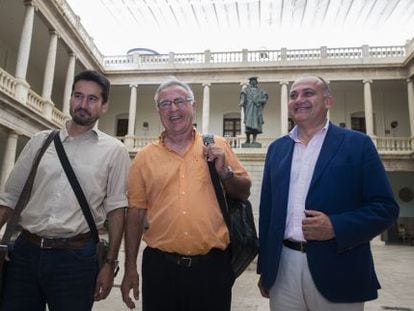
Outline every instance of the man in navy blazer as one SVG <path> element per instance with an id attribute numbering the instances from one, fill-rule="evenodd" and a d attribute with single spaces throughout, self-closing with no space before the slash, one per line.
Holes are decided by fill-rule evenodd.
<path id="1" fill-rule="evenodd" d="M 395 201 L 384 168 L 374 145 L 369 137 L 364 134 L 335 126 L 327 120 L 327 112 L 334 102 L 327 83 L 318 76 L 308 76 L 299 79 L 293 83 L 289 95 L 288 111 L 296 126 L 289 134 L 274 141 L 269 147 L 266 157 L 260 203 L 259 230 L 260 248 L 258 260 L 259 287 L 263 296 L 269 298 L 271 310 L 355 311 L 364 309 L 364 301 L 375 299 L 380 286 L 376 276 L 369 241 L 393 224 L 398 216 L 399 208 Z"/>

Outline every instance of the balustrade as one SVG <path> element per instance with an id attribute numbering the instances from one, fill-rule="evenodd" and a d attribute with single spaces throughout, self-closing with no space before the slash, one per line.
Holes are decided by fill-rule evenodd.
<path id="1" fill-rule="evenodd" d="M 40 114 L 42 114 L 42 113 L 44 109 L 44 102 L 43 98 L 31 90 L 29 90 L 26 105 Z"/>
<path id="2" fill-rule="evenodd" d="M 150 67 L 155 65 L 160 66 L 164 65 L 169 67 L 172 63 L 177 65 L 220 64 L 251 63 L 261 63 L 281 61 L 287 65 L 293 61 L 319 60 L 326 59 L 342 61 L 348 59 L 355 60 L 367 58 L 375 59 L 394 58 L 401 58 L 401 62 L 406 55 L 412 44 L 408 46 L 393 46 L 371 47 L 366 45 L 361 47 L 332 48 L 322 47 L 318 49 L 292 49 L 248 51 L 249 50 L 237 51 L 215 52 L 207 51 L 203 53 L 176 53 L 149 55 L 137 55 L 135 58 L 130 55 L 122 56 L 107 56 L 103 58 L 103 64 L 108 69 L 115 67 L 133 66 L 142 68 L 146 66 Z"/>
<path id="3" fill-rule="evenodd" d="M 363 55 L 361 47 L 350 47 L 348 48 L 328 48 L 327 51 L 327 58 L 332 59 L 355 59 L 362 58 Z"/>
<path id="4" fill-rule="evenodd" d="M 243 56 L 241 51 L 230 51 L 226 52 L 212 52 L 211 55 L 211 63 L 219 64 L 230 63 L 238 63 L 243 61 Z"/>
<path id="5" fill-rule="evenodd" d="M 104 63 L 104 58 L 103 56 L 96 46 L 92 37 L 88 33 L 85 29 L 83 25 L 81 24 L 79 16 L 75 14 L 71 7 L 67 3 L 66 1 L 60 0 L 53 0 L 61 10 L 61 14 L 68 20 L 70 24 L 72 24 L 77 31 L 80 36 L 87 45 L 92 53 L 100 63 Z"/>
<path id="6" fill-rule="evenodd" d="M 404 47 L 400 46 L 390 46 L 388 47 L 371 47 L 369 50 L 369 56 L 371 57 L 380 58 L 401 57 L 405 56 L 405 51 Z"/>
<path id="7" fill-rule="evenodd" d="M 377 149 L 380 154 L 386 154 L 391 152 L 395 154 L 410 154 L 414 152 L 413 144 L 413 140 L 409 137 L 376 137 Z M 158 141 L 158 136 L 134 136 L 134 151 L 140 150 L 148 144 L 154 141 Z M 242 148 L 242 144 L 244 143 L 246 138 L 242 135 L 234 137 L 224 137 L 228 143 L 233 149 L 243 150 L 252 150 L 248 148 Z M 267 147 L 276 139 L 276 137 L 262 136 L 257 136 L 257 142 L 261 144 L 262 152 L 266 152 Z M 123 142 L 124 142 L 125 137 L 115 137 L 118 139 Z"/>
<path id="8" fill-rule="evenodd" d="M 376 140 L 377 148 L 379 152 L 413 152 L 414 150 L 413 151 L 412 139 L 408 137 L 377 137 Z"/>
<path id="9" fill-rule="evenodd" d="M 57 127 L 61 127 L 64 124 L 68 117 L 61 111 L 55 108 L 53 108 L 52 115 L 52 122 L 53 122 L 59 126 Z"/>
<path id="10" fill-rule="evenodd" d="M 16 87 L 16 79 L 12 76 L 2 69 L 0 67 L 0 90 L 5 93 L 11 96 L 13 96 L 15 95 Z"/>

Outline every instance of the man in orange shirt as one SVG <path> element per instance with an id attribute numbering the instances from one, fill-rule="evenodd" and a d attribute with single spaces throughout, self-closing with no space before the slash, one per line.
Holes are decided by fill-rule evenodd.
<path id="1" fill-rule="evenodd" d="M 122 297 L 128 308 L 134 308 L 135 304 L 129 294 L 131 288 L 136 301 L 139 296 L 139 279 L 136 262 L 141 236 L 147 245 L 143 254 L 142 273 L 143 311 L 229 311 L 231 303 L 231 289 L 235 279 L 227 249 L 229 242 L 229 235 L 218 204 L 206 161 L 215 161 L 215 166 L 227 195 L 241 199 L 247 199 L 250 193 L 251 182 L 247 172 L 242 166 L 230 147 L 222 137 L 215 137 L 215 143 L 207 147 L 203 145 L 202 135 L 196 131 L 192 124 L 196 109 L 193 91 L 186 83 L 176 80 L 170 80 L 160 85 L 155 94 L 155 100 L 161 121 L 165 129 L 157 142 L 148 145 L 138 153 L 131 168 L 128 183 L 128 193 L 129 207 L 127 213 L 125 246 L 126 250 L 125 273 L 121 287 Z M 148 225 L 144 233 L 144 219 Z"/>

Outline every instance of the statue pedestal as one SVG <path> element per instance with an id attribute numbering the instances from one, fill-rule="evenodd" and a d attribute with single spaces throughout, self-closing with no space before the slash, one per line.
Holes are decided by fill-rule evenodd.
<path id="1" fill-rule="evenodd" d="M 250 143 L 242 143 L 241 147 L 244 148 L 262 148 L 262 144 L 257 142 L 252 142 Z"/>

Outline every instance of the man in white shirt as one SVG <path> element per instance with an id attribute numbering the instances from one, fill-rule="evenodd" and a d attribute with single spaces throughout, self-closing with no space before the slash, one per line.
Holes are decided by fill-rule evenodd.
<path id="1" fill-rule="evenodd" d="M 60 162 L 54 144 L 48 147 L 39 164 L 29 200 L 21 215 L 19 224 L 23 229 L 14 246 L 6 272 L 1 302 L 1 310 L 45 310 L 46 303 L 50 310 L 91 310 L 94 301 L 106 298 L 112 288 L 117 257 L 122 237 L 124 218 L 124 209 L 127 205 L 126 190 L 126 182 L 130 161 L 128 153 L 123 144 L 114 138 L 94 128 L 97 120 L 108 110 L 109 82 L 104 76 L 94 71 L 85 71 L 78 74 L 74 80 L 70 102 L 70 111 L 72 118 L 58 134 L 63 144 L 66 153 L 87 200 L 97 228 L 102 228 L 107 217 L 109 226 L 109 251 L 104 265 L 99 272 L 96 257 L 96 243 L 74 192 Z M 21 153 L 5 186 L 5 192 L 0 193 L 0 227 L 6 223 L 15 207 L 32 165 L 33 159 L 51 130 L 38 133 L 31 138 Z"/>

